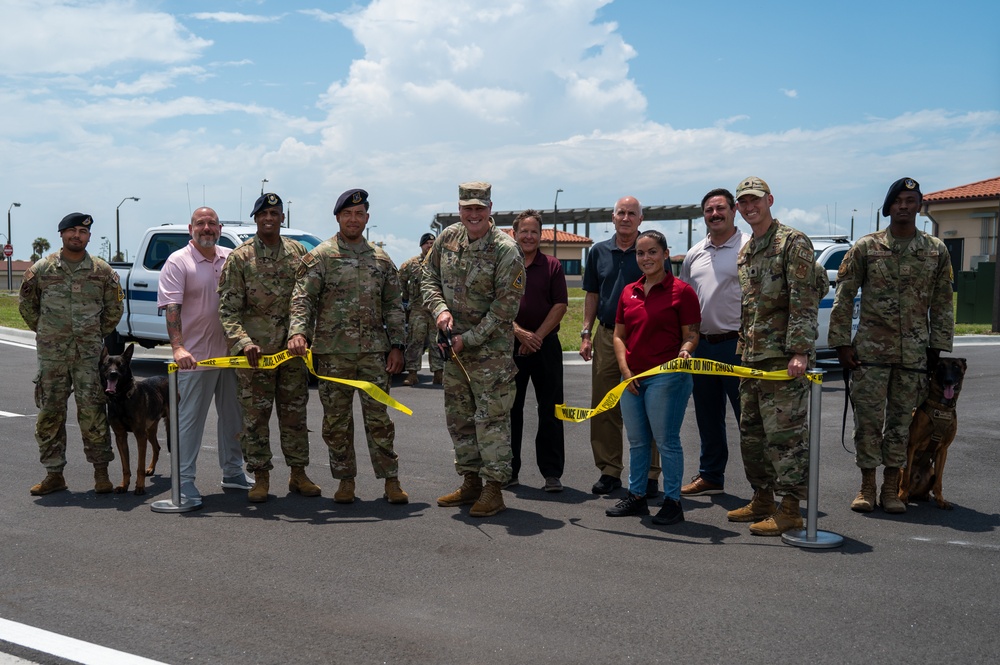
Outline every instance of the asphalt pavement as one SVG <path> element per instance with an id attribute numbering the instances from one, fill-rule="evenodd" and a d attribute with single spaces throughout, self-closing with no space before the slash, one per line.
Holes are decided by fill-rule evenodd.
<path id="1" fill-rule="evenodd" d="M 169 454 L 165 453 L 145 495 L 94 495 L 92 469 L 85 461 L 74 409 L 70 408 L 67 491 L 35 498 L 27 490 L 44 475 L 33 438 L 35 353 L 32 335 L 0 328 L 0 656 L 38 663 L 111 662 L 107 653 L 171 664 L 454 663 L 993 663 L 1000 653 L 998 583 L 999 541 L 997 407 L 1000 390 L 1000 336 L 960 337 L 954 354 L 968 358 L 969 369 L 958 406 L 959 434 L 949 453 L 943 488 L 955 510 L 943 512 L 932 503 L 911 504 L 906 515 L 858 514 L 848 510 L 861 476 L 839 439 L 845 392 L 837 371 L 826 375 L 822 388 L 819 529 L 843 535 L 842 547 L 810 550 L 749 534 L 747 525 L 728 523 L 724 512 L 744 504 L 752 494 L 743 475 L 735 424 L 729 414 L 730 460 L 724 495 L 683 500 L 686 522 L 661 528 L 646 518 L 609 518 L 603 513 L 623 492 L 608 498 L 590 494 L 598 473 L 592 464 L 588 424 L 566 424 L 565 492 L 543 493 L 531 443 L 535 428 L 533 409 L 527 409 L 521 486 L 504 492 L 508 510 L 492 518 L 470 519 L 465 508 L 439 508 L 434 500 L 459 484 L 443 414 L 443 394 L 424 369 L 420 386 L 403 387 L 398 376 L 391 395 L 414 410 L 412 417 L 393 411 L 402 485 L 411 497 L 409 505 L 388 506 L 372 473 L 355 400 L 358 502 L 336 505 L 320 428 L 322 413 L 315 387 L 310 396 L 311 476 L 324 490 L 319 499 L 290 495 L 273 421 L 274 464 L 269 502 L 249 505 L 244 492 L 220 488 L 213 411 L 199 456 L 198 486 L 205 498 L 202 510 L 183 514 L 154 513 L 149 504 L 170 497 Z M 589 406 L 590 369 L 576 355 L 566 354 L 566 402 L 571 406 Z M 16 628 L 74 639 L 68 656 L 15 641 Z M 692 405 L 684 421 L 685 480 L 697 472 L 698 438 Z M 166 349 L 136 353 L 139 375 L 165 373 Z M 117 461 L 110 466 L 113 483 L 122 473 Z"/>

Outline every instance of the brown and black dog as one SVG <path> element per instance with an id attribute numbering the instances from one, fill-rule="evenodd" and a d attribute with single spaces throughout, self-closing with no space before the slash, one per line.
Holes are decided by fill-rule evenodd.
<path id="1" fill-rule="evenodd" d="M 951 510 L 952 506 L 942 496 L 942 478 L 949 447 L 956 435 L 957 429 L 956 405 L 967 367 L 966 358 L 941 357 L 930 374 L 928 398 L 915 409 L 909 431 L 906 467 L 903 472 L 899 495 L 900 500 L 907 504 L 909 499 L 927 501 L 931 491 L 939 508 Z"/>
<path id="2" fill-rule="evenodd" d="M 105 347 L 102 351 L 99 367 L 100 375 L 107 399 L 109 425 L 114 433 L 122 467 L 123 481 L 115 490 L 116 494 L 128 492 L 131 478 L 129 452 L 127 434 L 131 431 L 136 437 L 138 462 L 134 494 L 139 495 L 145 494 L 145 478 L 153 474 L 159 457 L 160 446 L 157 440 L 157 430 L 160 419 L 166 419 L 166 427 L 169 441 L 169 398 L 167 377 L 161 376 L 136 380 L 130 367 L 135 345 L 130 344 L 122 355 L 110 355 Z M 152 445 L 152 459 L 147 469 L 145 465 L 147 440 Z"/>

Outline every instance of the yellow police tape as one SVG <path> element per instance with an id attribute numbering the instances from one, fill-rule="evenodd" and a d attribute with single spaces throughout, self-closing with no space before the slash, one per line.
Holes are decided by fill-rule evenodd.
<path id="1" fill-rule="evenodd" d="M 350 386 L 363 391 L 377 401 L 402 412 L 408 415 L 412 415 L 412 410 L 392 398 L 380 388 L 371 382 L 330 377 L 317 374 L 314 367 L 312 351 L 308 349 L 304 360 L 310 372 L 319 379 L 325 380 Z M 196 362 L 198 366 L 225 368 L 251 368 L 247 356 L 232 356 L 208 359 Z M 259 359 L 257 369 L 274 369 L 281 364 L 296 357 L 286 349 L 276 354 L 263 356 Z M 178 371 L 177 363 L 168 363 L 168 374 Z"/>
<path id="2" fill-rule="evenodd" d="M 791 380 L 787 370 L 773 371 L 768 372 L 704 359 L 685 359 L 677 358 L 666 363 L 650 369 L 622 382 L 606 394 L 596 408 L 567 407 L 564 403 L 555 406 L 555 414 L 558 419 L 573 422 L 582 422 L 614 407 L 619 401 L 628 384 L 636 379 L 663 373 L 685 372 L 695 374 L 703 374 L 724 375 L 765 380 Z M 822 374 L 807 374 L 806 379 L 822 385 Z"/>

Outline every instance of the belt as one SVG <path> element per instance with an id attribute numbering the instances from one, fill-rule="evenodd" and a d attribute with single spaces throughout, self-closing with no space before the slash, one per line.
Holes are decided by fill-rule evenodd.
<path id="1" fill-rule="evenodd" d="M 601 326 L 614 331 L 615 325 L 614 323 L 609 324 L 603 322 L 603 320 L 600 324 Z"/>
<path id="2" fill-rule="evenodd" d="M 738 339 L 738 331 L 727 332 L 714 334 L 709 334 L 701 333 L 700 338 L 706 340 L 710 343 L 715 344 L 727 341 Z"/>

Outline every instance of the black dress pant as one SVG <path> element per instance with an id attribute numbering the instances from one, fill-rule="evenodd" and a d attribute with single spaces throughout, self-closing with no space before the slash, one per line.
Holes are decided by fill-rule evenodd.
<path id="1" fill-rule="evenodd" d="M 512 476 L 517 477 L 521 466 L 521 449 L 523 426 L 523 410 L 529 380 L 534 387 L 537 402 L 538 430 L 535 439 L 535 448 L 537 465 L 542 476 L 560 478 L 563 472 L 565 459 L 563 422 L 555 417 L 555 405 L 564 402 L 563 384 L 562 349 L 557 333 L 552 333 L 543 340 L 541 348 L 534 353 L 523 356 L 516 353 L 520 343 L 515 343 L 515 362 L 519 370 L 515 378 L 516 388 L 515 401 L 511 411 Z"/>

